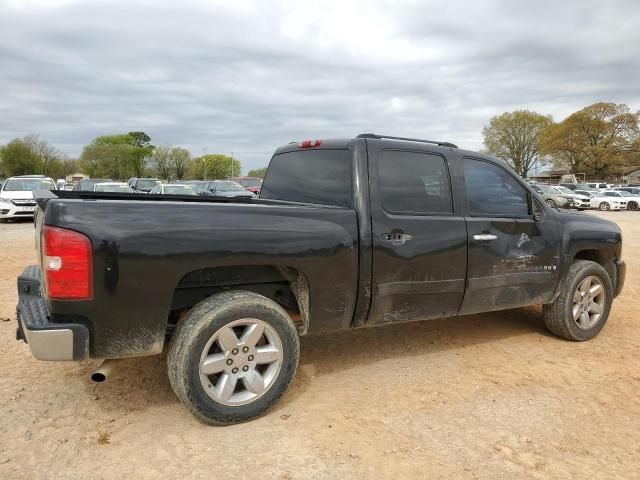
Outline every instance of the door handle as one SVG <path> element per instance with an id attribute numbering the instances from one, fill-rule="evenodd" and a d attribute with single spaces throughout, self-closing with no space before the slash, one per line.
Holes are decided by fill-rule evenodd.
<path id="1" fill-rule="evenodd" d="M 490 234 L 475 234 L 474 236 L 473 234 L 473 239 L 477 241 L 483 242 L 495 240 L 498 238 L 496 235 Z"/>
<path id="2" fill-rule="evenodd" d="M 381 236 L 384 241 L 390 242 L 394 245 L 401 245 L 413 238 L 412 235 L 405 233 L 386 233 Z"/>

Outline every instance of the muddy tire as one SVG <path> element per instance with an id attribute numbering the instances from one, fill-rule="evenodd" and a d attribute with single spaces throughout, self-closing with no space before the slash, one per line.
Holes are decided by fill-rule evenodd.
<path id="1" fill-rule="evenodd" d="M 602 266 L 592 261 L 578 260 L 572 264 L 562 283 L 560 294 L 553 304 L 544 305 L 543 310 L 544 321 L 548 329 L 554 334 L 566 339 L 574 341 L 585 341 L 594 338 L 602 329 L 606 323 L 609 315 L 613 298 L 613 290 L 610 277 Z"/>
<path id="2" fill-rule="evenodd" d="M 226 425 L 248 421 L 261 415 L 274 406 L 287 389 L 295 374 L 299 358 L 299 338 L 294 324 L 283 308 L 269 299 L 256 293 L 243 291 L 229 291 L 210 297 L 196 305 L 178 325 L 171 341 L 167 358 L 169 379 L 176 394 L 181 401 L 197 418 L 206 423 L 217 425 Z"/>

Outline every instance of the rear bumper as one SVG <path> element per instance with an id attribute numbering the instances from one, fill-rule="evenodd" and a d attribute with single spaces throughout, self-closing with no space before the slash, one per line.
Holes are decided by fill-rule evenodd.
<path id="1" fill-rule="evenodd" d="M 614 264 L 616 268 L 616 283 L 614 291 L 614 297 L 618 296 L 621 292 L 623 288 L 625 280 L 626 274 L 626 263 L 622 260 L 614 260 Z"/>
<path id="2" fill-rule="evenodd" d="M 89 331 L 85 325 L 74 323 L 62 323 L 52 322 L 45 302 L 40 293 L 41 276 L 39 266 L 28 266 L 18 278 L 18 284 L 19 302 L 17 308 L 17 318 L 18 326 L 16 335 L 17 339 L 27 342 L 34 357 L 41 360 L 65 361 L 76 360 L 83 360 L 89 356 Z"/>

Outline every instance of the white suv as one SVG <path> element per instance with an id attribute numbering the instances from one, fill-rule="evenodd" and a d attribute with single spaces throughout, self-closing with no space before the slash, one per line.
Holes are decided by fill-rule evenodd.
<path id="1" fill-rule="evenodd" d="M 6 180 L 0 189 L 0 220 L 24 217 L 33 217 L 35 208 L 35 202 L 33 198 L 33 190 L 54 190 L 56 187 L 55 183 L 51 178 L 38 175 L 26 175 L 13 177 Z"/>

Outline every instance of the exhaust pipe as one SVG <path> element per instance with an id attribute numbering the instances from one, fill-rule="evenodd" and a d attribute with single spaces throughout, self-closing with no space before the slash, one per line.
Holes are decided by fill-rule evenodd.
<path id="1" fill-rule="evenodd" d="M 105 359 L 102 363 L 99 368 L 94 371 L 91 375 L 91 380 L 97 383 L 104 382 L 110 374 L 114 364 L 114 360 L 110 359 Z"/>

